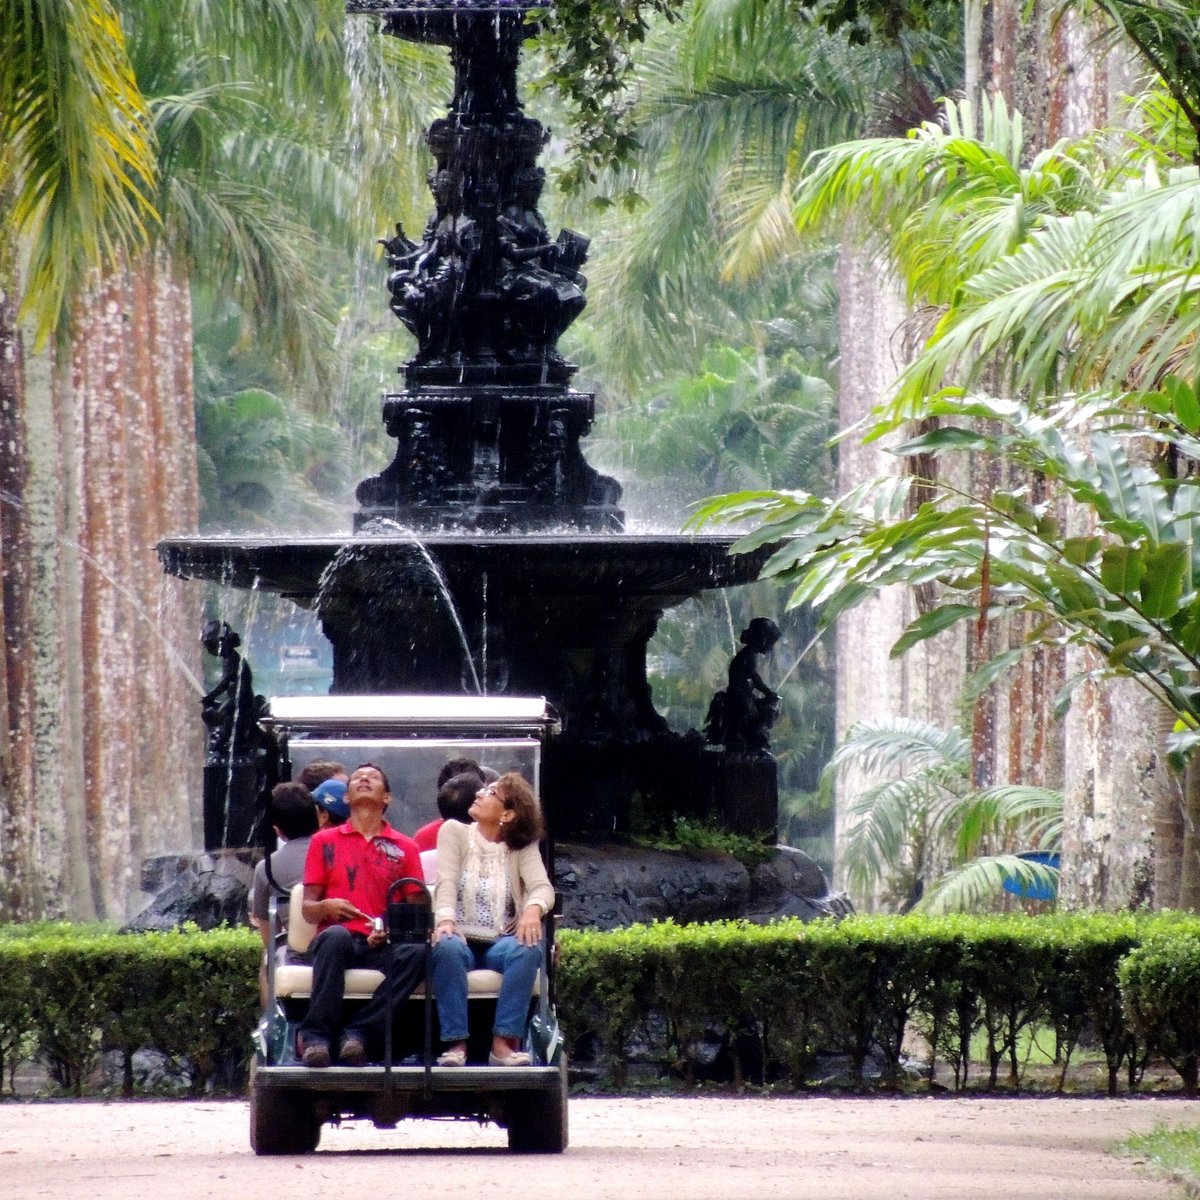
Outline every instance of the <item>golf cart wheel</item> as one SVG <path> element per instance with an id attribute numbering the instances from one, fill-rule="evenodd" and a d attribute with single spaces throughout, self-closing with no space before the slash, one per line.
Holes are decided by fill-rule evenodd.
<path id="1" fill-rule="evenodd" d="M 561 1058 L 559 1080 L 556 1088 L 515 1094 L 507 1105 L 507 1128 L 509 1150 L 520 1153 L 561 1153 L 568 1147 L 567 1065 L 565 1055 Z"/>
<path id="2" fill-rule="evenodd" d="M 257 1085 L 252 1066 L 250 1090 L 250 1140 L 252 1148 L 257 1155 L 298 1155 L 310 1153 L 316 1149 L 320 1136 L 320 1124 L 316 1117 L 311 1097 L 305 1094 L 274 1089 L 266 1089 Z"/>

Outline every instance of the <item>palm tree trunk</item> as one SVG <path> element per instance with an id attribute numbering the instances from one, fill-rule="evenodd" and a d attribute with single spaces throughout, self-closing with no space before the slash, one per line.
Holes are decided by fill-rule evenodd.
<path id="1" fill-rule="evenodd" d="M 28 655 L 31 558 L 24 517 L 27 475 L 23 413 L 25 404 L 23 343 L 18 318 L 18 271 L 16 249 L 13 239 L 0 231 L 0 629 L 3 633 L 3 652 L 0 656 L 0 716 L 4 721 L 0 753 L 0 922 L 39 904 L 39 883 L 35 865 L 36 825 L 32 808 L 32 756 L 28 731 L 33 699 Z M 4 197 L 0 195 L 0 213 L 8 211 Z"/>
<path id="2" fill-rule="evenodd" d="M 88 298 L 88 318 L 77 325 L 73 375 L 75 410 L 81 416 L 80 545 L 83 551 L 78 606 L 82 657 L 79 683 L 83 714 L 84 778 L 88 783 L 85 808 L 99 907 L 105 915 L 124 916 L 137 897 L 141 860 L 149 854 L 193 848 L 191 807 L 199 790 L 201 731 L 194 694 L 180 665 L 196 665 L 199 595 L 185 603 L 178 583 L 165 579 L 155 553 L 155 543 L 167 533 L 196 528 L 194 424 L 190 375 L 191 328 L 188 291 L 165 255 L 148 255 L 102 281 Z"/>
<path id="3" fill-rule="evenodd" d="M 4 496 L 19 497 L 19 504 L 0 503 L 0 611 L 6 651 L 0 666 L 0 708 L 9 723 L 0 763 L 0 918 L 128 919 L 141 904 L 139 867 L 146 856 L 197 849 L 203 737 L 192 679 L 198 666 L 197 633 L 200 597 L 161 572 L 153 546 L 166 533 L 194 531 L 197 524 L 194 415 L 191 382 L 191 311 L 186 279 L 166 257 L 148 256 L 97 285 L 77 306 L 74 337 L 53 351 L 22 355 L 11 303 L 0 303 L 0 469 Z"/>
<path id="4" fill-rule="evenodd" d="M 1182 824 L 1182 837 L 1179 849 L 1179 883 L 1177 907 L 1183 910 L 1194 912 L 1200 911 L 1200 764 L 1194 757 L 1189 763 L 1184 775 Z M 1166 868 L 1164 850 L 1156 844 L 1155 848 L 1161 870 Z"/>

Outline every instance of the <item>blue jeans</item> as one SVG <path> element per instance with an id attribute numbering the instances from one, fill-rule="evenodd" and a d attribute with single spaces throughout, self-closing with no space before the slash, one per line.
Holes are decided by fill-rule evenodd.
<path id="1" fill-rule="evenodd" d="M 543 948 L 540 942 L 531 946 L 522 945 L 513 934 L 502 936 L 492 943 L 469 943 L 460 935 L 452 935 L 436 943 L 432 950 L 431 975 L 434 988 L 442 1041 L 449 1043 L 466 1041 L 468 1037 L 468 970 L 484 968 L 500 972 L 503 977 L 497 1004 L 493 1031 L 496 1036 L 519 1039 L 524 1037 L 534 981 L 542 962 Z"/>

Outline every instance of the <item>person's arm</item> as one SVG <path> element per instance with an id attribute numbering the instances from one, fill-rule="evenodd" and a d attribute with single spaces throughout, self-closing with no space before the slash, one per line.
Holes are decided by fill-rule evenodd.
<path id="1" fill-rule="evenodd" d="M 470 836 L 470 828 L 454 821 L 445 821 L 438 834 L 436 867 L 437 879 L 434 890 L 434 942 L 453 935 L 456 930 L 457 892 L 462 862 L 463 836 Z"/>
<path id="2" fill-rule="evenodd" d="M 259 931 L 265 948 L 270 949 L 273 939 L 268 919 L 267 884 L 264 860 L 258 863 L 255 868 L 250 898 L 249 923 Z"/>
<path id="3" fill-rule="evenodd" d="M 341 923 L 357 918 L 362 918 L 367 916 L 351 902 L 343 898 L 325 898 L 323 886 L 305 883 L 302 913 L 305 920 L 311 924 L 318 925 Z"/>
<path id="4" fill-rule="evenodd" d="M 542 918 L 554 907 L 555 893 L 536 843 L 525 847 L 516 854 L 522 902 L 522 907 L 517 916 L 514 934 L 522 945 L 535 945 L 541 941 L 543 932 Z"/>
<path id="5" fill-rule="evenodd" d="M 306 922 L 319 926 L 347 921 L 365 915 L 349 900 L 339 898 L 326 898 L 328 871 L 325 865 L 322 839 L 316 834 L 309 845 L 305 862 L 302 914 Z"/>

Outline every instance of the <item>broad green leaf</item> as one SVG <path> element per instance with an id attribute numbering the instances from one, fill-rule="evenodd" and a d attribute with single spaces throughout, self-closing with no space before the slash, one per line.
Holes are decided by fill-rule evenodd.
<path id="1" fill-rule="evenodd" d="M 980 432 L 954 427 L 946 427 L 933 430 L 900 444 L 895 448 L 894 453 L 901 456 L 912 456 L 924 453 L 935 453 L 941 450 L 988 450 L 994 448 L 995 440 Z"/>
<path id="2" fill-rule="evenodd" d="M 1200 599 L 1195 599 L 1184 611 L 1186 619 L 1179 630 L 1178 636 L 1184 652 L 1190 655 L 1196 655 L 1200 650 Z"/>
<path id="3" fill-rule="evenodd" d="M 979 610 L 977 606 L 957 604 L 945 604 L 918 618 L 907 627 L 901 637 L 895 642 L 890 651 L 890 658 L 899 658 L 913 646 L 938 634 L 961 621 L 977 617 Z"/>
<path id="4" fill-rule="evenodd" d="M 1181 378 L 1172 375 L 1165 378 L 1162 385 L 1164 391 L 1169 398 L 1176 417 L 1188 432 L 1194 434 L 1200 433 L 1200 400 L 1192 386 Z"/>
<path id="5" fill-rule="evenodd" d="M 1150 643 L 1149 637 L 1143 635 L 1127 639 L 1114 646 L 1106 658 L 1111 667 L 1125 666 L 1130 658 L 1145 650 Z"/>
<path id="6" fill-rule="evenodd" d="M 1141 583 L 1145 567 L 1142 552 L 1136 547 L 1125 545 L 1110 545 L 1105 548 L 1101 557 L 1101 581 L 1109 591 L 1119 595 L 1131 595 L 1136 593 Z"/>
<path id="7" fill-rule="evenodd" d="M 1153 618 L 1169 617 L 1178 610 L 1184 586 L 1185 574 L 1189 564 L 1189 548 L 1180 542 L 1166 542 L 1150 549 L 1145 558 L 1145 569 L 1140 581 L 1141 595 L 1141 606 L 1146 616 Z"/>
<path id="8" fill-rule="evenodd" d="M 1100 551 L 1103 543 L 1101 537 L 1091 536 L 1089 537 L 1073 537 L 1064 540 L 1062 548 L 1065 560 L 1075 566 L 1082 566 L 1091 561 Z"/>
<path id="9" fill-rule="evenodd" d="M 1040 518 L 1038 512 L 1026 501 L 1021 497 L 1011 493 L 997 492 L 992 496 L 992 503 L 997 510 L 1007 516 L 1023 529 L 1029 531 L 1036 531 Z"/>

